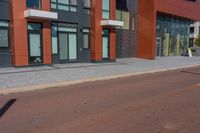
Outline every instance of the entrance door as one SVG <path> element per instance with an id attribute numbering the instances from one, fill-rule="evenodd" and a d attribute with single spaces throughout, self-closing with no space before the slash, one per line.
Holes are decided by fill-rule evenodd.
<path id="1" fill-rule="evenodd" d="M 103 30 L 102 41 L 102 58 L 105 59 L 109 59 L 109 30 Z"/>
<path id="2" fill-rule="evenodd" d="M 59 34 L 59 53 L 60 57 L 59 55 L 61 61 L 70 61 L 77 60 L 77 35 L 75 33 L 61 32 Z"/>
<path id="3" fill-rule="evenodd" d="M 69 33 L 68 36 L 69 40 L 68 38 L 69 50 L 69 60 L 77 60 L 77 35 L 74 33 Z"/>
<path id="4" fill-rule="evenodd" d="M 109 38 L 107 36 L 103 36 L 103 57 L 104 59 L 109 58 Z"/>
<path id="5" fill-rule="evenodd" d="M 42 63 L 43 62 L 42 53 L 42 45 L 41 32 L 39 31 L 30 31 L 28 32 L 29 48 L 29 63 L 32 64 Z"/>
<path id="6" fill-rule="evenodd" d="M 68 60 L 69 59 L 68 54 L 69 56 L 68 49 L 69 49 L 68 46 L 68 34 L 66 33 L 59 33 L 59 54 L 60 60 Z"/>

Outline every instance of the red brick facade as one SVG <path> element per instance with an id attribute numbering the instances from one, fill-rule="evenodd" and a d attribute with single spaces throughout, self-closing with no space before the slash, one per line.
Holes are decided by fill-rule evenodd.
<path id="1" fill-rule="evenodd" d="M 157 12 L 160 12 L 168 14 L 185 18 L 193 20 L 200 20 L 200 4 L 198 4 L 194 2 L 189 2 L 185 0 L 138 0 L 138 36 L 137 53 L 137 57 L 141 58 L 154 59 L 155 59 L 156 39 L 156 20 Z"/>

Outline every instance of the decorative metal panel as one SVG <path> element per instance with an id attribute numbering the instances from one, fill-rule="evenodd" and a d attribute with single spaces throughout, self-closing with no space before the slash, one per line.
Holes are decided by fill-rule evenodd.
<path id="1" fill-rule="evenodd" d="M 123 30 L 119 29 L 115 31 L 117 32 L 116 44 L 116 54 L 117 58 L 126 58 L 135 57 L 136 51 L 136 47 L 137 41 L 136 36 L 136 32 L 131 30 Z"/>

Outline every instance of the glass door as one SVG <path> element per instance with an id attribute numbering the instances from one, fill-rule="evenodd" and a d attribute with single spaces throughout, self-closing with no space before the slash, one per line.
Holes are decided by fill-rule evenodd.
<path id="1" fill-rule="evenodd" d="M 77 38 L 76 34 L 72 33 L 69 33 L 68 36 L 69 40 L 68 44 L 69 42 L 69 60 L 76 60 L 77 58 Z"/>
<path id="2" fill-rule="evenodd" d="M 102 58 L 104 59 L 108 59 L 109 57 L 109 44 L 110 46 L 109 41 L 109 30 L 103 30 L 102 37 Z"/>
<path id="3" fill-rule="evenodd" d="M 76 33 L 60 32 L 59 33 L 59 50 L 60 60 L 63 61 L 68 61 L 77 60 L 77 35 Z"/>
<path id="4" fill-rule="evenodd" d="M 69 58 L 69 57 L 68 54 L 69 56 L 68 49 L 68 34 L 66 33 L 59 33 L 59 50 L 60 60 L 68 60 Z"/>
<path id="5" fill-rule="evenodd" d="M 29 40 L 28 38 L 29 42 L 29 63 L 34 64 L 41 63 L 43 62 L 42 53 L 42 45 L 41 36 L 41 32 L 39 31 L 29 31 L 28 36 Z"/>
<path id="6" fill-rule="evenodd" d="M 109 58 L 109 38 L 107 36 L 103 36 L 103 56 L 104 60 L 105 58 Z"/>

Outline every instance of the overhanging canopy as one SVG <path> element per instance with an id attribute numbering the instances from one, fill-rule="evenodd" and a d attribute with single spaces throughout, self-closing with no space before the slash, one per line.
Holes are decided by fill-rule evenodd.
<path id="1" fill-rule="evenodd" d="M 29 18 L 33 18 L 48 19 L 57 19 L 58 18 L 58 14 L 54 12 L 44 11 L 40 10 L 28 9 L 29 10 L 25 10 L 24 13 L 24 17 Z"/>
<path id="2" fill-rule="evenodd" d="M 113 20 L 102 20 L 101 23 L 102 26 L 109 26 L 120 27 L 124 26 L 124 22 L 123 21 Z"/>

